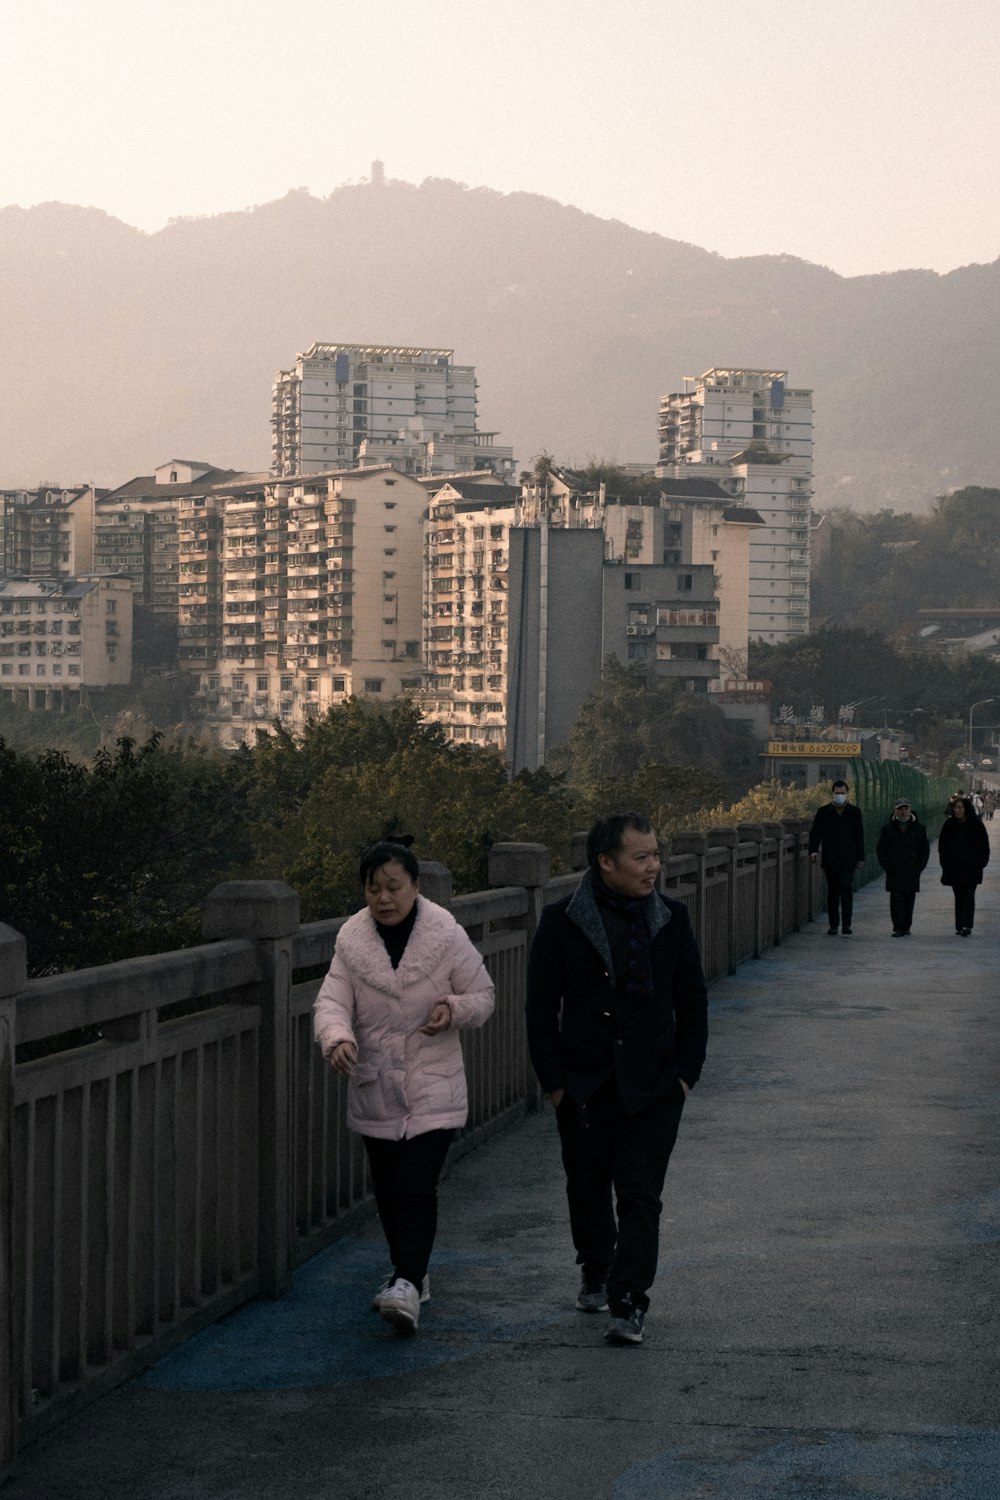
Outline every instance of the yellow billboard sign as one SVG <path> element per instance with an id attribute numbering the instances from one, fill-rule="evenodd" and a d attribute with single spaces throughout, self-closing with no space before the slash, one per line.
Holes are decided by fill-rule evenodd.
<path id="1" fill-rule="evenodd" d="M 851 759 L 861 756 L 861 743 L 856 741 L 819 741 L 815 742 L 799 741 L 768 741 L 766 752 L 769 756 L 786 758 Z"/>

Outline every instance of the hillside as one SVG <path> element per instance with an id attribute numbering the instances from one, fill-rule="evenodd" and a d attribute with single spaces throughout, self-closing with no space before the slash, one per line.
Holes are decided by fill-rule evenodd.
<path id="1" fill-rule="evenodd" d="M 242 468 L 268 467 L 271 375 L 315 339 L 448 345 L 479 372 L 480 426 L 499 430 L 524 465 L 543 447 L 566 458 L 653 459 L 658 396 L 714 363 L 777 366 L 816 391 L 817 502 L 922 509 L 934 495 L 954 485 L 995 482 L 1000 463 L 988 418 L 1000 398 L 1000 262 L 939 275 L 921 270 L 850 279 L 786 255 L 733 260 L 528 194 L 505 195 L 432 178 L 421 185 L 347 186 L 320 200 L 301 190 L 247 212 L 174 222 L 154 235 L 135 230 L 99 211 L 56 204 L 0 210 L 0 371 L 5 397 L 0 424 L 0 485 L 80 481 L 114 484 L 176 455 Z"/>

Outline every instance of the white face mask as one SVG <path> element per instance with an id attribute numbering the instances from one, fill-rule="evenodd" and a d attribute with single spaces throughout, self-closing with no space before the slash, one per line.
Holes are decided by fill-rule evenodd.
<path id="1" fill-rule="evenodd" d="M 847 801 L 847 794 L 841 792 L 833 793 L 832 800 L 835 805 L 844 805 Z"/>

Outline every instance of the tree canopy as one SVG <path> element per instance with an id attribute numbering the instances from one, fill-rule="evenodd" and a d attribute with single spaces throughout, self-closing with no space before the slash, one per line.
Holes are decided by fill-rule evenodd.
<path id="1" fill-rule="evenodd" d="M 813 572 L 812 597 L 813 614 L 830 617 L 840 625 L 876 632 L 899 639 L 914 635 L 918 628 L 917 611 L 922 608 L 1000 606 L 1000 580 L 995 563 L 1000 546 L 1000 490 L 973 486 L 939 498 L 931 514 L 923 518 L 884 510 L 864 517 L 848 509 L 827 512 L 831 533 L 828 556 Z"/>

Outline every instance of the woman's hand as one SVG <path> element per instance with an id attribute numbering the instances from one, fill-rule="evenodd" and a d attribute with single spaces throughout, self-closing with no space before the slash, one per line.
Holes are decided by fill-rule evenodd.
<path id="1" fill-rule="evenodd" d="M 433 1007 L 428 1021 L 420 1030 L 423 1035 L 433 1036 L 448 1028 L 451 1024 L 452 1015 L 450 1005 L 445 1001 L 438 1001 Z"/>
<path id="2" fill-rule="evenodd" d="M 340 1073 L 349 1074 L 356 1063 L 358 1055 L 356 1043 L 350 1040 L 343 1040 L 334 1047 L 329 1054 L 329 1063 L 334 1070 Z"/>

